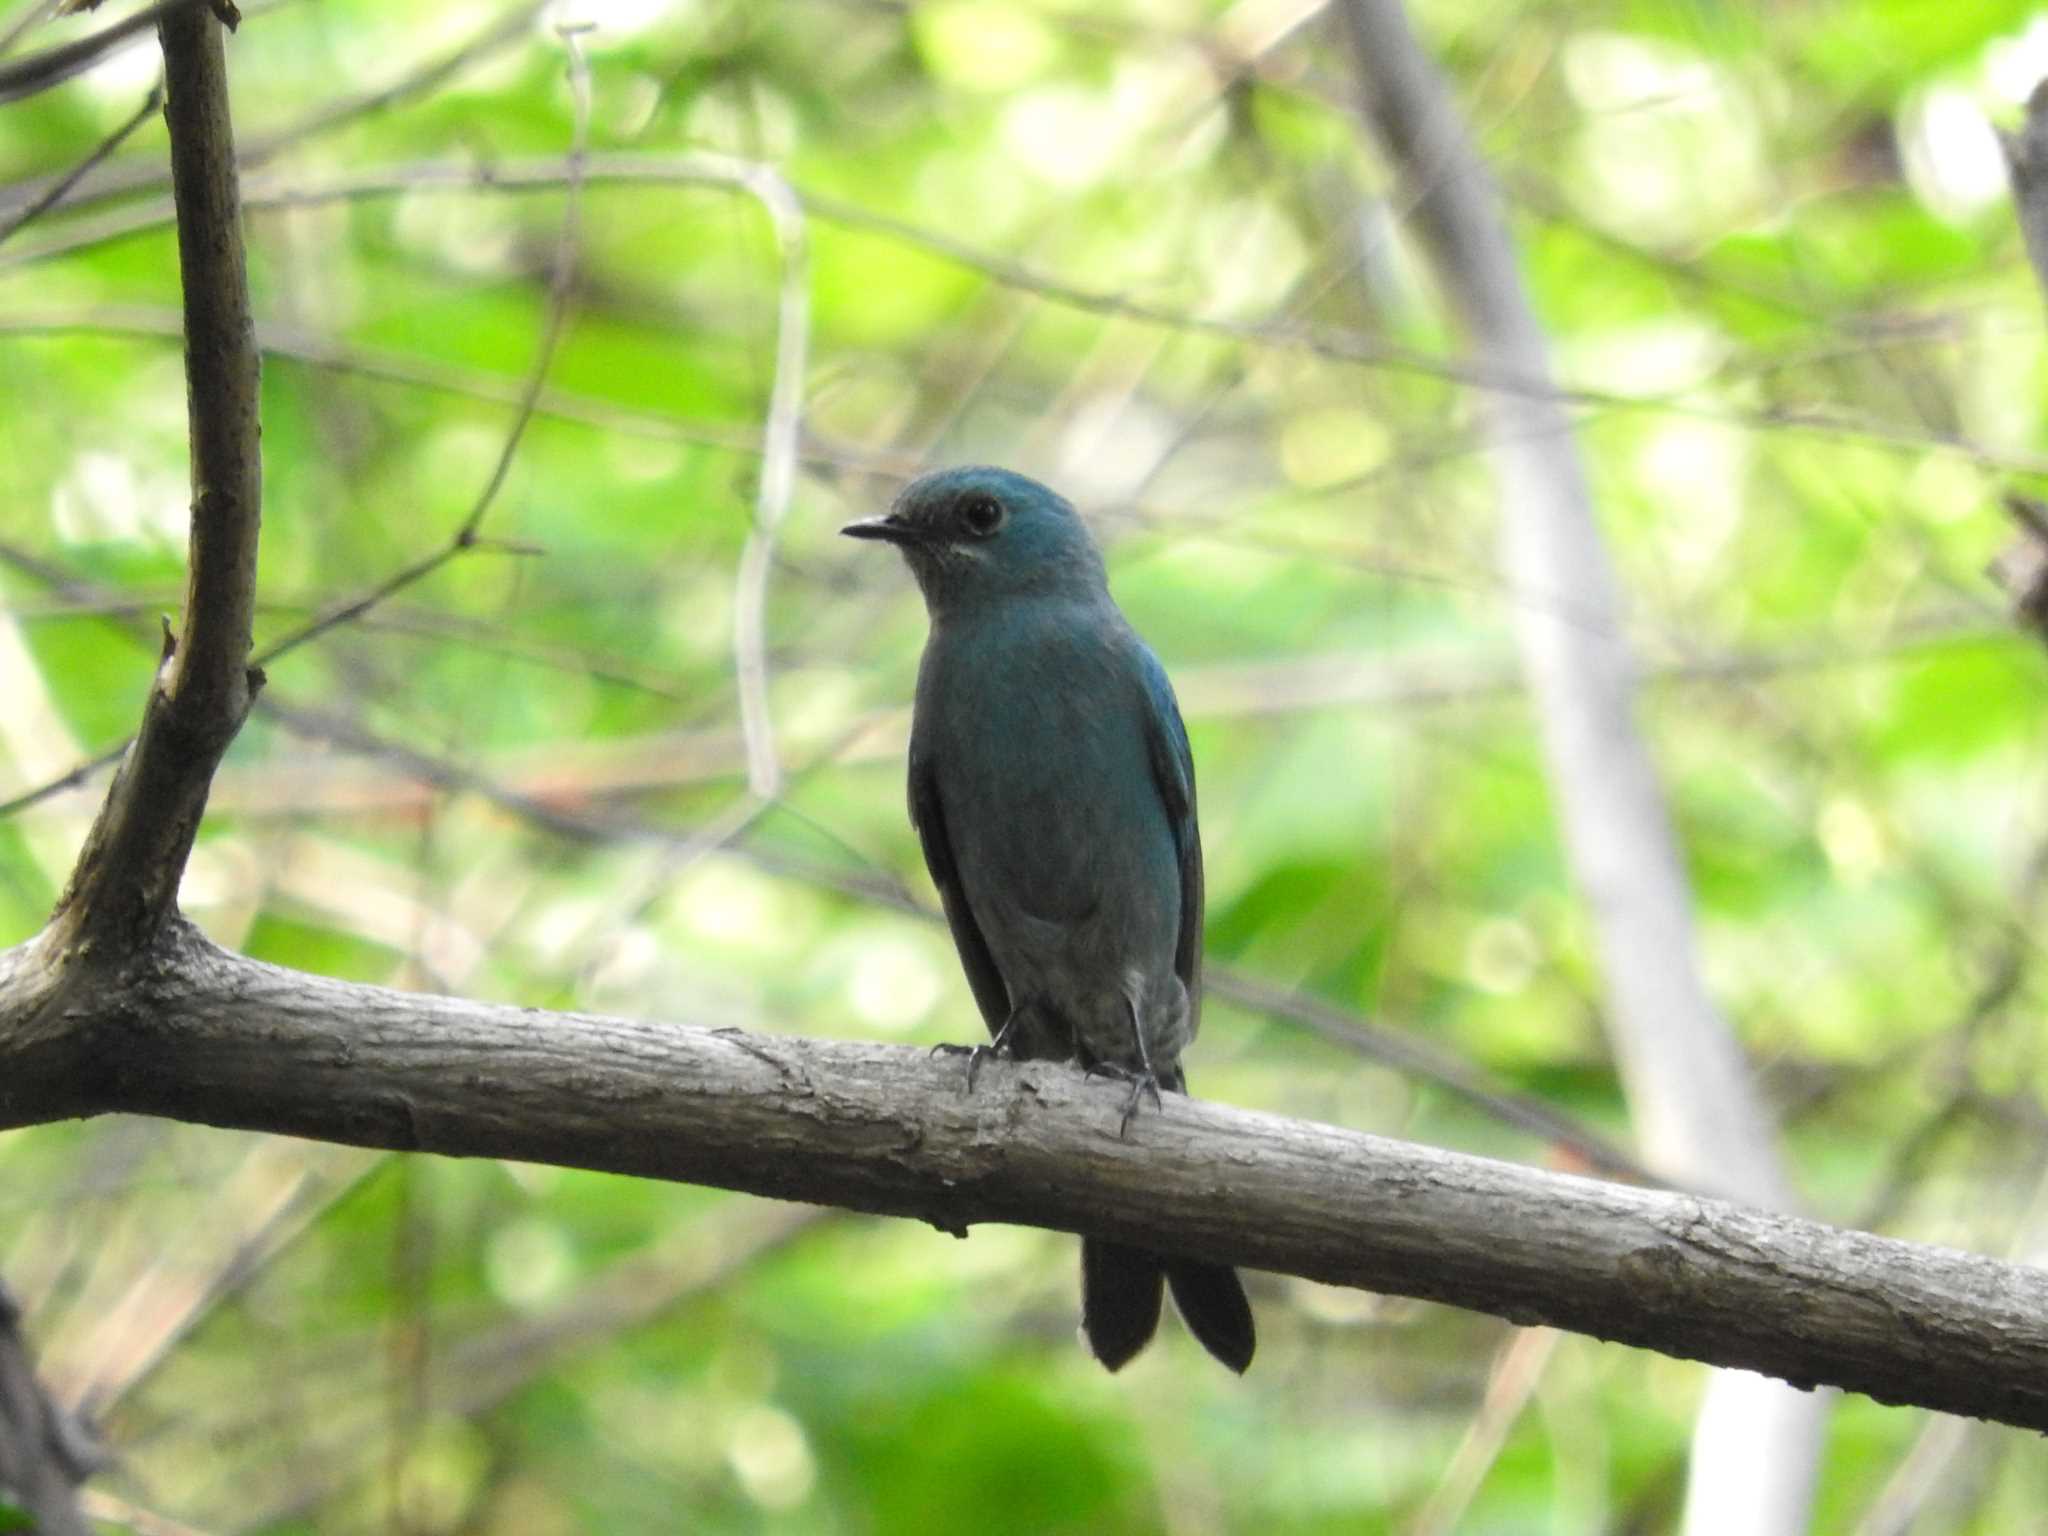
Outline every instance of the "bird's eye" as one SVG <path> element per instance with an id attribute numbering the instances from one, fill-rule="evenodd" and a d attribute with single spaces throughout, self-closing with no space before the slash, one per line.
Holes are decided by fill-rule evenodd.
<path id="1" fill-rule="evenodd" d="M 970 498 L 962 508 L 962 520 L 967 530 L 976 537 L 986 538 L 994 534 L 1002 525 L 1005 515 L 1003 505 L 993 497 L 983 495 Z"/>

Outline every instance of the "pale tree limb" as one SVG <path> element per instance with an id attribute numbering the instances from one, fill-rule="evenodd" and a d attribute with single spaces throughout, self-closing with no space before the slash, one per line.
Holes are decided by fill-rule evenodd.
<path id="1" fill-rule="evenodd" d="M 780 259 L 774 367 L 762 441 L 753 523 L 740 557 L 734 596 L 734 654 L 749 793 L 758 802 L 779 796 L 784 776 L 770 709 L 766 632 L 766 602 L 776 540 L 794 493 L 809 340 L 809 279 L 803 206 L 782 176 L 771 167 L 741 161 L 713 162 L 727 166 L 733 185 L 747 189 L 767 214 Z"/>
<path id="2" fill-rule="evenodd" d="M 1590 487 L 1560 391 L 1538 387 L 1486 395 L 1482 404 L 1500 502 L 1502 563 L 1510 586 L 1537 599 L 1516 605 L 1515 620 L 1570 865 L 1591 917 L 1607 998 L 1604 1015 L 1649 1164 L 1685 1186 L 1718 1190 L 1757 1205 L 1789 1210 L 1795 1201 L 1737 1039 L 1708 994 L 1698 963 L 1689 886 L 1654 764 L 1635 721 L 1636 668 L 1623 634 L 1623 600 L 1595 518 Z M 1493 180 L 1476 152 L 1445 79 L 1417 41 L 1400 0 L 1344 0 L 1339 8 L 1361 79 L 1363 109 L 1411 199 L 1412 222 L 1469 337 L 1474 367 L 1542 385 L 1552 378 L 1546 339 L 1524 285 Z M 1755 1536 L 1791 1536 L 1807 1526 L 1828 1402 L 1746 1374 L 1721 1372 L 1711 1383 L 1694 1431 L 1684 1527 L 1696 1536 L 1739 1530 Z"/>

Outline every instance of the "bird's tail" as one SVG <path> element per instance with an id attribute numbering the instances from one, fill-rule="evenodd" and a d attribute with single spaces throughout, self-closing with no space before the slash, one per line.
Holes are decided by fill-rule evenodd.
<path id="1" fill-rule="evenodd" d="M 1111 1372 L 1128 1362 L 1149 1342 L 1157 1328 L 1164 1292 L 1170 1284 L 1175 1303 L 1191 1333 L 1217 1359 L 1240 1374 L 1248 1367 L 1255 1349 L 1255 1331 L 1248 1302 L 1236 1272 L 1227 1266 L 1164 1257 L 1148 1251 L 1092 1238 L 1082 1241 L 1083 1330 L 1092 1353 Z"/>

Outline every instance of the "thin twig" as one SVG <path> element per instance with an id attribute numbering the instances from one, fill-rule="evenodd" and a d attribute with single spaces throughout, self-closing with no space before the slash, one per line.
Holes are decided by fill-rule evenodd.
<path id="1" fill-rule="evenodd" d="M 483 488 L 446 545 L 412 562 L 265 647 L 257 663 L 266 664 L 359 617 L 393 595 L 425 579 L 466 550 L 494 546 L 518 553 L 534 553 L 528 546 L 489 544 L 479 538 L 479 526 L 504 485 L 522 438 L 536 412 L 564 327 L 575 280 L 576 256 L 580 243 L 583 182 L 581 170 L 586 154 L 589 113 L 588 69 L 574 28 L 560 29 L 575 109 L 565 209 L 550 266 L 547 310 L 536 352 L 517 397 L 514 418 Z"/>
<path id="2" fill-rule="evenodd" d="M 521 393 L 515 418 L 487 483 L 456 534 L 456 546 L 465 547 L 474 540 L 478 526 L 503 485 L 520 442 L 532 417 L 564 328 L 574 282 L 581 227 L 581 213 L 590 111 L 588 67 L 581 49 L 579 29 L 566 27 L 557 30 L 564 48 L 573 106 L 572 146 L 567 161 L 567 199 L 551 265 L 547 314 L 541 339 Z"/>
<path id="3" fill-rule="evenodd" d="M 0 803 L 0 821 L 70 790 L 81 787 L 101 772 L 119 763 L 134 740 L 132 736 L 94 757 L 80 763 L 62 775 L 22 792 Z"/>
<path id="4" fill-rule="evenodd" d="M 0 243 L 53 207 L 80 181 L 118 149 L 132 133 L 159 110 L 162 104 L 162 83 L 160 79 L 149 91 L 135 113 L 105 138 L 88 156 L 10 219 L 0 223 Z"/>
<path id="5" fill-rule="evenodd" d="M 261 322 L 257 338 L 265 354 L 325 370 L 470 399 L 517 406 L 523 396 L 525 380 L 351 343 L 276 321 Z M 760 451 L 759 434 L 714 422 L 698 422 L 546 387 L 535 400 L 534 415 L 658 441 L 684 443 L 751 457 Z M 40 336 L 77 333 L 116 334 L 175 340 L 180 334 L 176 312 L 156 306 L 108 305 L 0 315 L 0 335 Z M 913 466 L 895 456 L 806 442 L 802 455 L 806 462 L 863 472 L 908 474 Z"/>
<path id="6" fill-rule="evenodd" d="M 241 153 L 244 166 L 258 165 L 301 143 L 412 98 L 424 95 L 484 59 L 531 36 L 536 18 L 557 0 L 526 0 L 504 12 L 484 28 L 443 55 L 417 67 L 388 84 L 350 98 L 318 107 L 285 128 L 252 137 Z"/>
<path id="7" fill-rule="evenodd" d="M 10 65 L 0 65 L 0 105 L 46 90 L 92 67 L 110 53 L 134 44 L 155 25 L 181 12 L 206 4 L 208 0 L 161 0 L 153 5 L 87 37 L 37 53 Z"/>
<path id="8" fill-rule="evenodd" d="M 534 18 L 556 0 L 529 0 L 494 20 L 489 27 L 446 54 L 375 90 L 318 108 L 283 129 L 253 139 L 240 147 L 240 163 L 246 170 L 298 144 L 435 87 L 471 65 L 530 35 Z M 106 200 L 166 188 L 163 172 L 152 166 L 110 167 L 64 195 L 71 207 L 91 206 Z M 46 180 L 17 183 L 0 202 L 0 210 L 40 197 L 50 185 Z M 251 6 L 251 13 L 269 7 Z"/>
<path id="9" fill-rule="evenodd" d="M 1593 1169 L 1656 1189 L 1679 1187 L 1609 1141 L 1544 1102 L 1489 1080 L 1485 1072 L 1453 1054 L 1433 1047 L 1416 1034 L 1379 1027 L 1334 1004 L 1218 966 L 1207 971 L 1204 982 L 1209 992 L 1256 1013 L 1286 1020 L 1408 1077 L 1432 1082 L 1496 1119 L 1569 1152 Z"/>
<path id="10" fill-rule="evenodd" d="M 795 189 L 809 218 L 894 241 L 1068 308 L 1308 355 L 1345 365 L 1388 370 L 1515 398 L 1545 400 L 1585 410 L 1657 414 L 1862 443 L 1892 451 L 1939 453 L 2021 473 L 2048 474 L 2048 456 L 1997 452 L 1967 438 L 1867 421 L 1835 419 L 1816 411 L 1709 403 L 1690 388 L 1642 395 L 1556 383 L 1343 330 L 1207 316 L 1075 284 L 950 236 L 834 198 Z M 251 182 L 251 206 L 310 206 L 442 187 L 522 193 L 561 185 L 568 173 L 564 162 L 543 160 L 481 166 L 457 161 L 433 162 L 287 187 L 273 181 Z M 701 154 L 677 156 L 592 155 L 586 171 L 590 184 L 690 183 L 747 190 L 728 173 L 726 157 Z M 59 237 L 0 256 L 0 269 L 47 258 L 160 225 L 166 216 L 159 205 L 145 205 L 72 225 Z"/>
<path id="11" fill-rule="evenodd" d="M 31 0 L 19 16 L 0 32 L 0 56 L 9 52 L 19 40 L 31 30 L 46 21 L 56 10 L 61 0 Z"/>

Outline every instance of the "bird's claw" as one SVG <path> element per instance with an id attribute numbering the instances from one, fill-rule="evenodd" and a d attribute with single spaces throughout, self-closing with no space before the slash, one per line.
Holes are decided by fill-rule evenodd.
<path id="1" fill-rule="evenodd" d="M 943 1043 L 932 1047 L 930 1054 L 936 1056 L 941 1054 L 967 1057 L 964 1092 L 972 1094 L 980 1067 L 984 1061 L 1004 1054 L 1001 1045 Z"/>
<path id="2" fill-rule="evenodd" d="M 969 1046 L 947 1043 L 934 1046 L 931 1054 L 964 1054 L 968 1057 L 965 1087 L 965 1092 L 971 1094 L 981 1065 L 986 1060 L 1011 1056 L 1011 1038 L 1025 1007 L 1014 1008 L 989 1043 Z"/>
<path id="3" fill-rule="evenodd" d="M 1159 1078 L 1148 1068 L 1134 1070 L 1112 1063 L 1099 1061 L 1086 1066 L 1085 1075 L 1110 1077 L 1129 1084 L 1129 1091 L 1119 1123 L 1119 1140 L 1127 1139 L 1128 1128 L 1142 1099 L 1149 1096 L 1156 1110 L 1164 1111 Z"/>

